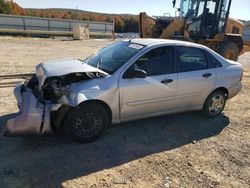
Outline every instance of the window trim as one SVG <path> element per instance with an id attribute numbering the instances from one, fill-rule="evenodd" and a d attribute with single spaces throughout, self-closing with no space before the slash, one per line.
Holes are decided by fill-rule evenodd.
<path id="1" fill-rule="evenodd" d="M 206 54 L 208 66 L 207 70 L 208 69 L 215 69 L 223 67 L 222 63 L 220 63 L 220 61 L 210 53 L 207 51 L 206 50 Z M 209 55 L 210 56 L 212 56 L 217 62 L 218 60 L 218 62 L 220 65 L 220 67 L 214 67 L 213 63 L 209 61 L 210 59 Z"/>
<path id="2" fill-rule="evenodd" d="M 191 46 L 177 45 L 179 46 L 174 46 L 174 55 L 175 59 L 176 71 L 178 73 L 185 73 L 189 72 L 200 71 L 209 69 L 209 67 L 208 58 L 205 50 L 203 49 Z M 205 69 L 197 70 L 185 71 L 181 72 L 180 70 L 180 66 L 178 61 L 176 60 L 178 59 L 177 56 L 177 48 L 179 47 L 183 48 L 183 47 L 187 48 L 191 48 L 201 51 L 205 58 L 206 63 L 206 67 Z"/>
<path id="3" fill-rule="evenodd" d="M 174 47 L 173 45 L 161 45 L 163 46 L 159 46 L 147 49 L 146 51 L 141 54 L 138 58 L 133 61 L 130 66 L 126 68 L 126 69 L 123 73 L 122 78 L 124 79 L 128 79 L 124 77 L 127 72 L 132 66 L 134 66 L 135 63 L 142 57 L 151 51 L 156 49 L 161 48 L 167 47 L 171 48 L 172 52 L 172 59 L 171 57 L 172 65 L 173 65 L 172 68 L 171 73 L 163 74 L 156 75 L 152 75 L 149 77 L 158 76 L 172 74 L 177 72 L 176 69 L 175 54 L 174 56 L 175 52 Z"/>

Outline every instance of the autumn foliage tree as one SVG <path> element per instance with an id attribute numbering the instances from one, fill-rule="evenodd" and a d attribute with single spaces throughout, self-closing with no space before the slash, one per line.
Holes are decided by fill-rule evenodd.
<path id="1" fill-rule="evenodd" d="M 112 22 L 114 21 L 115 28 L 115 32 L 138 32 L 138 16 L 132 15 L 103 14 L 99 13 L 83 11 L 79 10 L 67 9 L 24 9 L 17 4 L 11 1 L 7 3 L 6 3 L 2 0 L 0 0 L 0 14 L 10 14 L 28 16 L 40 17 L 47 18 L 68 19 L 73 19 L 89 21 L 108 22 Z"/>
<path id="2" fill-rule="evenodd" d="M 6 3 L 2 0 L 0 0 L 0 14 L 10 14 L 10 9 L 11 9 L 9 5 L 9 4 Z"/>
<path id="3" fill-rule="evenodd" d="M 0 14 L 9 14 L 20 15 L 24 15 L 22 16 L 26 15 L 26 11 L 16 3 L 11 1 L 9 2 L 5 2 L 2 0 L 0 0 Z"/>
<path id="4" fill-rule="evenodd" d="M 115 31 L 117 32 L 121 32 L 119 33 L 124 32 L 125 27 L 125 23 L 124 22 L 121 18 L 122 17 L 116 16 L 114 17 Z"/>
<path id="5" fill-rule="evenodd" d="M 12 1 L 11 1 L 6 4 L 9 4 L 10 8 L 10 14 L 15 14 L 25 16 L 26 15 L 26 11 L 16 3 Z"/>

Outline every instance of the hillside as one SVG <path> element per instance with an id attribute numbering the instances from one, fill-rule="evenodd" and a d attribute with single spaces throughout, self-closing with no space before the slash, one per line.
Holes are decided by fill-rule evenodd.
<path id="1" fill-rule="evenodd" d="M 28 16 L 43 17 L 53 18 L 66 19 L 70 19 L 87 20 L 91 21 L 110 22 L 115 22 L 115 32 L 138 32 L 138 16 L 136 15 L 122 14 L 107 14 L 103 13 L 91 12 L 82 10 L 70 9 L 66 9 L 53 8 L 49 9 L 25 9 L 25 13 L 26 12 Z"/>
<path id="2" fill-rule="evenodd" d="M 61 9 L 57 8 L 47 9 L 25 9 L 19 6 L 18 4 L 11 1 L 6 3 L 2 0 L 0 0 L 0 14 L 10 14 L 27 16 L 31 16 L 48 18 L 69 19 L 85 20 L 92 21 L 109 22 L 113 22 L 114 20 L 115 26 L 115 32 L 138 32 L 139 27 L 138 24 L 138 16 L 136 15 L 122 14 L 108 14 L 92 12 L 82 10 L 68 9 Z"/>
<path id="3" fill-rule="evenodd" d="M 243 22 L 246 28 L 250 28 L 250 20 L 247 21 L 243 20 L 239 20 Z"/>
<path id="4" fill-rule="evenodd" d="M 5 3 L 3 0 L 0 0 L 0 14 L 9 14 L 22 15 L 26 15 L 26 11 L 16 3 L 11 1 Z"/>

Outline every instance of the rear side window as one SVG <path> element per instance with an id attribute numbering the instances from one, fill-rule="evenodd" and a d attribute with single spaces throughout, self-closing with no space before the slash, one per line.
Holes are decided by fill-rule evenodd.
<path id="1" fill-rule="evenodd" d="M 173 51 L 172 47 L 161 47 L 152 50 L 148 52 L 138 59 L 135 64 L 136 64 L 137 68 L 139 68 L 143 70 L 147 73 L 148 76 L 161 75 L 172 73 L 173 69 Z"/>
<path id="2" fill-rule="evenodd" d="M 186 47 L 182 46 L 184 47 L 176 47 L 176 56 L 177 68 L 179 72 L 184 72 L 195 71 L 200 70 L 207 69 L 207 65 L 205 53 L 201 50 L 197 48 L 190 47 Z"/>
<path id="3" fill-rule="evenodd" d="M 217 68 L 222 67 L 222 65 L 213 55 L 208 52 L 207 53 L 207 58 L 209 67 L 207 68 Z"/>

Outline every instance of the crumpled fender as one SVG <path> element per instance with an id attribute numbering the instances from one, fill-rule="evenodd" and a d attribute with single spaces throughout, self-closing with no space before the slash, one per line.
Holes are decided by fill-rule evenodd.
<path id="1" fill-rule="evenodd" d="M 8 119 L 6 125 L 4 136 L 15 136 L 38 135 L 46 135 L 51 133 L 52 131 L 50 121 L 50 108 L 49 104 L 46 103 L 44 104 L 38 101 L 29 88 L 25 88 L 25 91 L 22 92 L 21 86 L 18 86 L 15 90 L 15 94 L 18 101 L 18 104 L 20 108 L 20 111 Z"/>
<path id="2" fill-rule="evenodd" d="M 58 102 L 62 104 L 67 105 L 74 107 L 77 106 L 83 102 L 89 100 L 93 100 L 100 99 L 102 94 L 102 92 L 97 90 L 90 90 L 92 91 L 88 91 L 74 92 L 73 91 L 68 94 L 70 95 L 64 96 L 58 101 Z"/>
<path id="3" fill-rule="evenodd" d="M 108 78 L 101 78 L 99 79 L 92 79 L 84 82 L 84 84 L 80 83 L 75 83 L 70 86 L 68 94 L 62 97 L 57 101 L 58 103 L 74 107 L 77 106 L 83 102 L 89 100 L 100 100 L 105 101 L 106 97 L 111 98 L 107 96 L 106 95 L 110 88 L 110 84 L 101 84 L 108 81 Z M 105 81 L 102 79 L 106 79 Z"/>

